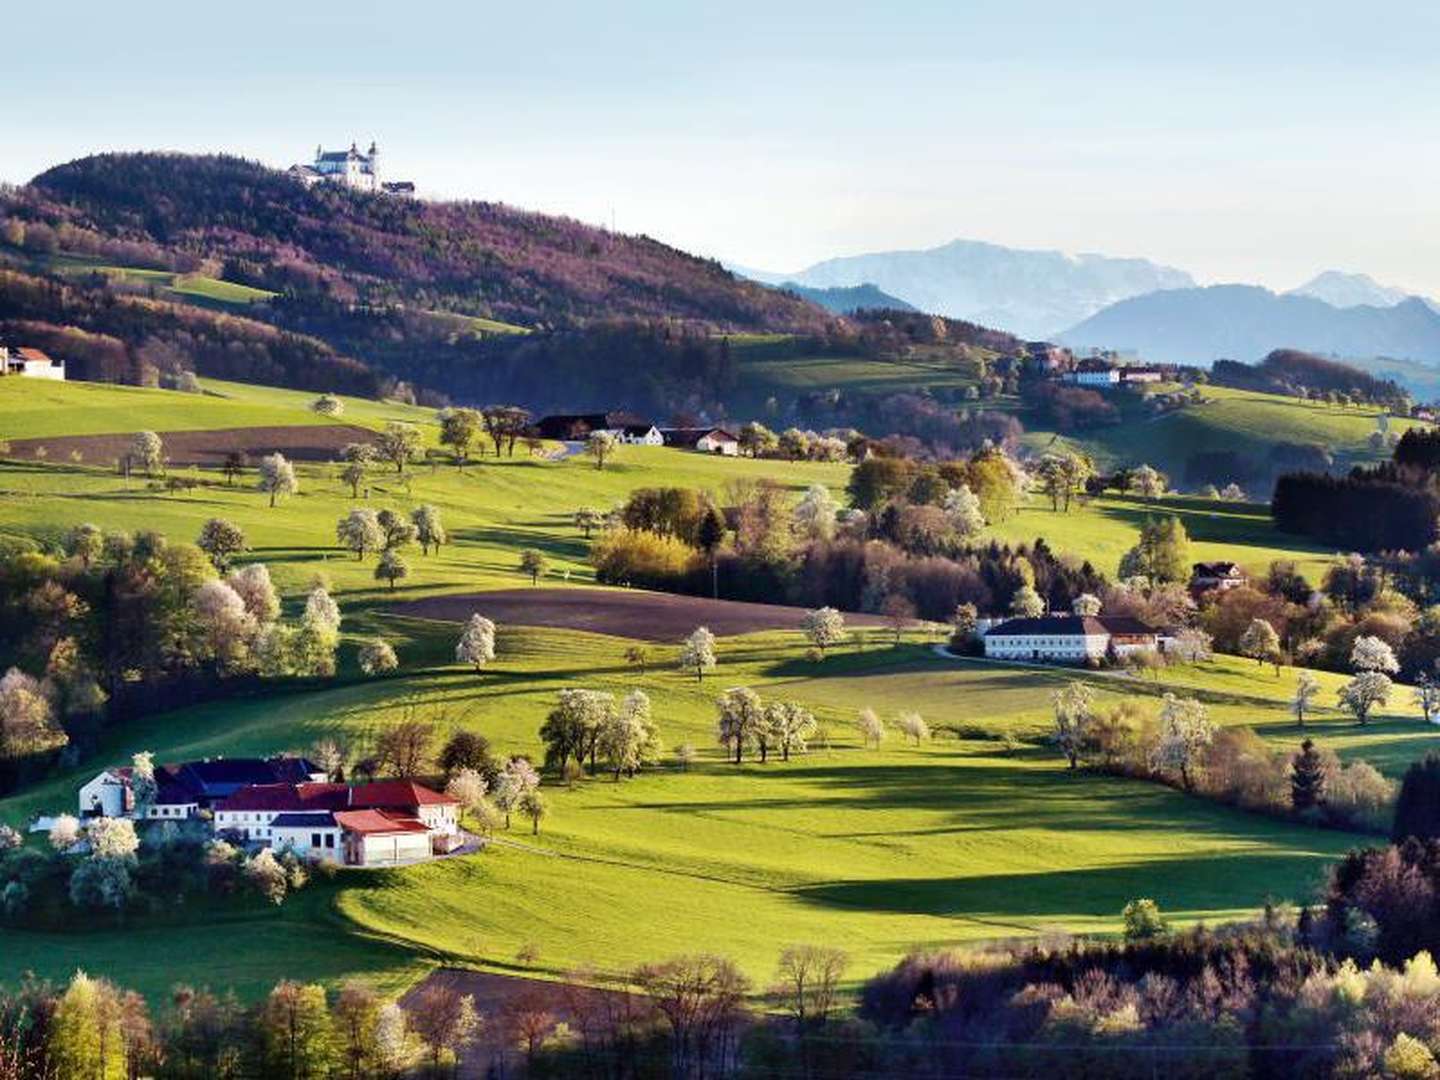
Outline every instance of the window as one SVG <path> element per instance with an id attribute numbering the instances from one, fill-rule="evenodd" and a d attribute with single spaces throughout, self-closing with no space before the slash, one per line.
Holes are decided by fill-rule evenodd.
<path id="1" fill-rule="evenodd" d="M 328 849 L 334 849 L 335 845 L 335 838 L 333 833 L 327 833 L 325 836 L 325 842 L 324 846 Z"/>
<path id="2" fill-rule="evenodd" d="M 321 834 L 317 833 L 311 833 L 311 846 L 318 849 L 321 845 Z"/>

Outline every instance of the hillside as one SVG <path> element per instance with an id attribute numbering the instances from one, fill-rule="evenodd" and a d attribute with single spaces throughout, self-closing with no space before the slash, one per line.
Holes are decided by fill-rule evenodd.
<path id="1" fill-rule="evenodd" d="M 374 557 L 358 561 L 335 548 L 334 522 L 356 503 L 326 462 L 300 462 L 300 491 L 271 509 L 248 472 L 232 487 L 215 470 L 172 466 L 170 476 L 203 486 L 169 491 L 118 475 L 108 461 L 26 458 L 0 460 L 0 536 L 51 542 L 81 520 L 110 529 L 158 529 L 179 543 L 217 514 L 238 523 L 293 610 L 318 569 L 328 578 L 345 617 L 339 679 L 266 689 L 149 716 L 103 733 L 95 754 L 0 801 L 0 820 L 20 823 L 36 812 L 70 805 L 78 781 L 144 747 L 166 760 L 303 748 L 329 735 L 362 752 L 387 725 L 417 715 L 444 735 L 458 726 L 483 732 L 498 753 L 543 754 L 536 732 L 562 687 L 648 693 L 667 748 L 663 762 L 634 779 L 545 783 L 553 812 L 537 837 L 519 823 L 482 854 L 398 870 L 348 871 L 276 905 L 221 898 L 211 908 L 133 913 L 72 928 L 6 929 L 8 969 L 64 978 L 79 963 L 159 998 L 177 981 L 205 982 L 253 1000 L 282 976 L 336 983 L 358 976 L 398 991 L 441 962 L 555 978 L 584 964 L 604 973 L 691 949 L 723 950 L 762 986 L 788 940 L 844 940 L 854 982 L 893 962 L 914 943 L 963 943 L 1068 931 L 1114 933 L 1125 901 L 1151 894 L 1179 924 L 1248 915 L 1268 896 L 1299 900 L 1355 836 L 1239 812 L 1153 783 L 1068 771 L 1048 743 L 1052 694 L 1074 673 L 937 658 L 921 629 L 896 646 L 888 629 L 863 628 L 818 665 L 795 629 L 771 629 L 721 638 L 716 676 L 700 682 L 676 668 L 672 639 L 651 643 L 647 669 L 624 661 L 630 639 L 502 618 L 496 660 L 482 675 L 454 663 L 455 624 L 394 614 L 400 600 L 463 596 L 483 612 L 486 589 L 533 592 L 517 568 L 519 549 L 536 546 L 551 560 L 538 592 L 585 585 L 594 572 L 572 517 L 576 505 L 610 506 L 635 488 L 680 483 L 714 491 L 768 477 L 794 497 L 813 482 L 842 490 L 847 466 L 725 459 L 656 448 L 627 448 L 602 472 L 583 458 L 485 457 L 465 468 L 415 466 L 405 478 L 378 469 L 368 484 L 370 508 L 438 506 L 452 537 L 439 554 L 411 554 L 412 573 L 395 593 L 373 580 Z M 203 395 L 72 383 L 33 389 L 17 379 L 0 382 L 1 435 L 37 438 L 153 430 L 319 428 L 306 393 L 206 381 Z M 1198 557 L 1235 557 L 1256 568 L 1289 554 L 1316 577 L 1330 555 L 1284 542 L 1259 506 L 1105 497 L 1065 515 L 1034 502 L 986 536 L 1049 542 L 1112 570 L 1143 518 L 1161 508 L 1183 515 Z M 1289 749 L 1296 736 L 1285 706 L 1297 673 L 1226 657 L 1149 676 L 1091 675 L 1101 705 L 1174 691 L 1202 694 L 1218 723 L 1254 725 L 1271 745 Z M 715 694 L 726 685 L 751 685 L 767 699 L 802 702 L 824 726 L 804 756 L 734 767 L 715 743 Z M 1319 673 L 1326 696 L 1310 722 L 1317 741 L 1396 772 L 1438 738 L 1403 698 L 1367 729 L 1357 729 L 1329 705 L 1342 676 Z M 932 742 L 862 747 L 853 718 L 867 704 L 887 717 L 918 709 L 938 734 Z M 397 418 L 416 422 L 434 445 L 433 412 L 347 398 L 340 422 L 369 428 Z M 362 680 L 355 666 L 355 646 L 377 633 L 395 643 L 403 665 L 392 679 Z M 214 951 L 218 924 L 265 947 Z M 698 749 L 684 770 L 667 749 L 686 742 Z"/>
<path id="2" fill-rule="evenodd" d="M 852 286 L 818 287 L 806 286 L 790 280 L 778 284 L 780 289 L 797 295 L 837 314 L 849 314 L 862 309 L 885 309 L 901 311 L 916 311 L 914 307 L 868 283 Z"/>
<path id="3" fill-rule="evenodd" d="M 870 283 L 922 310 L 1002 328 L 1027 338 L 1045 338 L 1118 300 L 1155 290 L 1188 287 L 1194 283 L 1187 273 L 1137 258 L 1118 258 L 1095 254 L 1070 255 L 1057 251 L 1025 250 L 969 240 L 957 240 L 932 249 L 873 253 L 829 259 L 792 274 L 760 274 L 761 279 L 773 282 L 791 281 L 822 288 L 854 286 Z"/>
<path id="4" fill-rule="evenodd" d="M 1292 348 L 1344 356 L 1387 356 L 1440 364 L 1440 316 L 1422 300 L 1413 297 L 1390 307 L 1361 306 L 1340 309 L 1312 296 L 1277 294 L 1258 286 L 1219 285 L 1209 287 L 1172 289 L 1126 299 L 1105 308 L 1060 334 L 1060 341 L 1077 348 L 1100 347 L 1129 350 L 1156 361 L 1204 365 L 1221 358 L 1255 361 L 1275 348 Z"/>

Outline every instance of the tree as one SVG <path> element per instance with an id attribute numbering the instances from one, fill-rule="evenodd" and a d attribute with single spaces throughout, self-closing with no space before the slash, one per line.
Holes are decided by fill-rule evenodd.
<path id="1" fill-rule="evenodd" d="M 752 421 L 742 426 L 737 437 L 740 450 L 753 458 L 759 457 L 775 449 L 778 444 L 778 439 L 774 432 L 758 422 Z"/>
<path id="2" fill-rule="evenodd" d="M 258 488 L 268 494 L 270 507 L 274 507 L 278 497 L 294 494 L 299 490 L 297 478 L 292 464 L 280 453 L 276 452 L 262 457 L 258 467 Z"/>
<path id="3" fill-rule="evenodd" d="M 123 1080 L 131 1075 L 121 1026 L 122 1012 L 117 991 L 109 984 L 77 971 L 65 991 L 56 1001 L 46 1036 L 50 1069 L 44 1075 L 66 1080 Z"/>
<path id="4" fill-rule="evenodd" d="M 626 663 L 636 668 L 642 677 L 645 673 L 649 658 L 649 652 L 644 646 L 636 644 L 627 647 L 624 656 Z"/>
<path id="5" fill-rule="evenodd" d="M 519 567 L 522 573 L 528 574 L 531 578 L 533 587 L 538 584 L 538 579 L 546 570 L 549 562 L 543 552 L 535 548 L 526 548 L 521 551 L 519 559 Z"/>
<path id="6" fill-rule="evenodd" d="M 759 694 L 747 687 L 737 687 L 725 691 L 717 701 L 717 736 L 719 744 L 734 755 L 734 763 L 739 764 L 747 746 L 758 745 L 761 732 L 765 725 L 764 709 Z"/>
<path id="7" fill-rule="evenodd" d="M 415 717 L 413 707 L 407 709 L 405 718 L 393 724 L 378 735 L 375 744 L 375 754 L 381 768 L 401 777 L 414 777 L 424 773 L 430 761 L 435 732 L 434 726 Z"/>
<path id="8" fill-rule="evenodd" d="M 873 744 L 874 748 L 878 750 L 886 734 L 884 723 L 873 708 L 867 707 L 860 710 L 858 715 L 857 726 L 864 746 L 869 747 Z"/>
<path id="9" fill-rule="evenodd" d="M 967 484 L 963 483 L 946 495 L 943 506 L 946 517 L 951 527 L 959 538 L 968 539 L 979 533 L 986 524 L 979 497 L 975 495 Z"/>
<path id="10" fill-rule="evenodd" d="M 1393 684 L 1389 677 L 1381 671 L 1362 670 L 1340 690 L 1338 696 L 1341 707 L 1352 713 L 1363 727 L 1367 724 L 1370 713 L 1376 705 L 1387 705 Z"/>
<path id="11" fill-rule="evenodd" d="M 353 498 L 358 498 L 360 485 L 365 481 L 370 467 L 376 457 L 374 447 L 368 443 L 349 443 L 342 449 L 341 454 L 344 463 L 339 472 L 340 479 L 351 486 Z"/>
<path id="12" fill-rule="evenodd" d="M 556 704 L 540 728 L 539 735 L 546 748 L 545 765 L 563 771 L 568 761 L 572 759 L 583 764 L 588 757 L 593 769 L 598 750 L 600 732 L 617 716 L 613 694 L 607 692 L 567 687 L 558 692 Z"/>
<path id="13" fill-rule="evenodd" d="M 836 1004 L 840 983 L 848 964 L 848 956 L 843 950 L 828 946 L 806 945 L 791 945 L 781 952 L 773 993 L 786 1013 L 794 1020 L 798 1034 L 803 1036 L 808 1029 L 825 1024 Z"/>
<path id="14" fill-rule="evenodd" d="M 1137 544 L 1122 556 L 1119 570 L 1121 578 L 1143 577 L 1154 583 L 1179 582 L 1187 580 L 1191 571 L 1191 559 L 1188 534 L 1178 517 L 1172 515 L 1159 519 L 1150 519 L 1143 523 Z"/>
<path id="15" fill-rule="evenodd" d="M 289 890 L 289 878 L 284 868 L 277 860 L 270 849 L 266 848 L 260 850 L 244 864 L 243 873 L 246 884 L 259 895 L 276 905 L 282 904 Z"/>
<path id="16" fill-rule="evenodd" d="M 98 526 L 88 523 L 81 523 L 67 530 L 63 540 L 63 549 L 70 558 L 78 558 L 86 568 L 102 556 L 105 540 L 103 532 Z"/>
<path id="17" fill-rule="evenodd" d="M 1310 671 L 1302 670 L 1298 678 L 1295 690 L 1290 701 L 1290 710 L 1296 719 L 1297 727 L 1304 728 L 1306 716 L 1321 691 L 1320 683 Z"/>
<path id="18" fill-rule="evenodd" d="M 1148 464 L 1143 464 L 1131 471 L 1129 478 L 1129 490 L 1148 499 L 1154 499 L 1164 495 L 1167 485 L 1166 477 Z"/>
<path id="19" fill-rule="evenodd" d="M 232 450 L 227 453 L 222 466 L 222 471 L 226 479 L 227 486 L 233 486 L 235 480 L 248 463 L 248 456 L 243 450 Z"/>
<path id="20" fill-rule="evenodd" d="M 893 636 L 892 646 L 899 648 L 904 630 L 913 622 L 916 616 L 915 604 L 907 597 L 899 592 L 892 592 L 887 595 L 881 605 L 881 612 Z"/>
<path id="21" fill-rule="evenodd" d="M 1255 659 L 1260 666 L 1269 661 L 1274 662 L 1278 676 L 1281 645 L 1279 636 L 1272 624 L 1263 618 L 1253 618 L 1239 639 L 1239 645 L 1242 655 Z"/>
<path id="22" fill-rule="evenodd" d="M 1179 772 L 1186 792 L 1192 790 L 1192 771 L 1199 763 L 1201 755 L 1214 739 L 1216 725 L 1209 718 L 1204 705 L 1194 698 L 1179 699 L 1172 693 L 1165 693 L 1160 714 L 1160 736 L 1151 756 L 1151 767 L 1160 770 L 1174 770 Z"/>
<path id="23" fill-rule="evenodd" d="M 1291 764 L 1291 806 L 1299 814 L 1319 806 L 1323 801 L 1327 774 L 1324 760 L 1316 749 L 1312 740 L 1308 738 L 1302 741 L 1300 752 L 1293 756 Z"/>
<path id="24" fill-rule="evenodd" d="M 618 445 L 616 437 L 610 431 L 601 430 L 591 432 L 586 440 L 584 449 L 586 454 L 595 461 L 597 469 L 603 470 L 606 462 L 613 454 Z"/>
<path id="25" fill-rule="evenodd" d="M 357 662 L 363 673 L 369 676 L 385 674 L 398 669 L 398 658 L 392 646 L 382 638 L 373 638 L 360 646 L 357 655 Z"/>
<path id="26" fill-rule="evenodd" d="M 482 428 L 482 419 L 479 412 L 474 408 L 462 408 L 445 409 L 440 415 L 440 431 L 439 440 L 441 444 L 451 448 L 458 468 L 462 469 L 467 462 L 470 449 L 478 438 Z"/>
<path id="27" fill-rule="evenodd" d="M 898 714 L 895 719 L 895 726 L 904 738 L 913 740 L 916 746 L 930 737 L 930 730 L 928 724 L 918 712 L 906 711 Z"/>
<path id="28" fill-rule="evenodd" d="M 421 433 L 414 424 L 392 421 L 386 424 L 377 441 L 379 457 L 395 465 L 397 473 L 403 474 L 406 466 L 417 454 L 421 441 Z"/>
<path id="29" fill-rule="evenodd" d="M 230 569 L 230 560 L 245 550 L 245 535 L 238 525 L 221 517 L 213 517 L 200 527 L 200 535 L 193 544 L 210 557 L 210 561 L 221 574 Z"/>
<path id="30" fill-rule="evenodd" d="M 508 446 L 508 452 L 513 457 L 516 440 L 529 429 L 531 416 L 529 412 L 521 407 L 510 405 L 491 405 L 482 410 L 482 419 L 494 445 L 496 457 L 500 456 L 503 444 Z"/>
<path id="31" fill-rule="evenodd" d="M 525 794 L 538 788 L 540 781 L 539 775 L 525 758 L 516 757 L 511 759 L 500 773 L 492 787 L 492 797 L 496 807 L 505 815 L 505 828 L 510 828 L 510 817 L 512 810 L 516 809 Z"/>
<path id="32" fill-rule="evenodd" d="M 400 549 L 414 542 L 418 535 L 418 527 L 401 513 L 389 508 L 379 510 L 375 517 L 383 537 L 382 546 L 387 550 Z"/>
<path id="33" fill-rule="evenodd" d="M 677 665 L 683 670 L 694 670 L 698 682 L 703 681 L 704 672 L 715 669 L 716 664 L 715 637 L 706 627 L 700 626 L 682 644 Z"/>
<path id="34" fill-rule="evenodd" d="M 781 751 L 783 761 L 789 761 L 792 751 L 801 755 L 806 752 L 808 742 L 818 729 L 814 715 L 796 702 L 774 702 L 764 707 L 764 726 L 767 730 L 771 740 Z"/>
<path id="35" fill-rule="evenodd" d="M 1172 651 L 1173 655 L 1183 662 L 1193 664 L 1213 660 L 1213 639 L 1209 633 L 1194 627 L 1185 627 L 1176 633 L 1174 645 Z"/>
<path id="36" fill-rule="evenodd" d="M 792 462 L 803 460 L 808 456 L 809 444 L 809 435 L 792 426 L 780 434 L 778 440 L 778 448 L 781 455 L 787 460 Z"/>
<path id="37" fill-rule="evenodd" d="M 333 1012 L 333 1021 L 337 1054 L 343 1075 L 350 1080 L 356 1080 L 385 1070 L 377 1042 L 382 1000 L 376 991 L 361 983 L 348 981 L 340 989 Z"/>
<path id="38" fill-rule="evenodd" d="M 696 544 L 708 559 L 712 573 L 712 597 L 718 598 L 718 552 L 725 539 L 726 529 L 724 517 L 713 505 L 708 505 L 702 515 L 696 529 Z"/>
<path id="39" fill-rule="evenodd" d="M 470 618 L 457 644 L 455 656 L 457 661 L 472 664 L 478 674 L 486 664 L 495 658 L 495 642 L 496 628 L 494 622 L 475 612 Z"/>
<path id="40" fill-rule="evenodd" d="M 687 772 L 692 764 L 698 759 L 698 753 L 693 744 L 686 742 L 677 745 L 674 751 L 676 760 L 682 771 Z"/>
<path id="41" fill-rule="evenodd" d="M 279 616 L 281 608 L 280 599 L 266 566 L 259 563 L 252 563 L 228 575 L 224 581 L 241 599 L 246 610 L 258 625 L 270 623 Z"/>
<path id="42" fill-rule="evenodd" d="M 93 858 L 125 858 L 133 856 L 138 849 L 140 842 L 135 830 L 133 821 L 127 818 L 99 817 L 89 822 L 86 832 Z"/>
<path id="43" fill-rule="evenodd" d="M 488 781 L 501 771 L 492 754 L 490 744 L 484 735 L 462 729 L 452 733 L 443 746 L 438 759 L 438 764 L 448 778 L 463 769 L 469 769 L 477 772 Z"/>
<path id="44" fill-rule="evenodd" d="M 1053 694 L 1052 700 L 1055 726 L 1055 741 L 1065 755 L 1071 769 L 1075 769 L 1095 723 L 1094 692 L 1089 684 L 1074 679 Z"/>
<path id="45" fill-rule="evenodd" d="M 828 488 L 821 484 L 813 484 L 806 491 L 794 511 L 795 526 L 806 539 L 825 541 L 833 537 L 838 507 Z"/>
<path id="46" fill-rule="evenodd" d="M 344 414 L 344 403 L 340 398 L 331 393 L 324 393 L 310 405 L 312 411 L 319 415 L 335 418 Z"/>
<path id="47" fill-rule="evenodd" d="M 43 753 L 64 745 L 69 739 L 56 721 L 53 706 L 40 681 L 12 666 L 0 680 L 0 761 L 14 761 L 30 755 Z"/>
<path id="48" fill-rule="evenodd" d="M 441 546 L 448 541 L 448 536 L 443 526 L 438 508 L 429 504 L 424 504 L 412 511 L 411 518 L 415 537 L 422 545 L 422 554 L 429 554 L 432 547 L 437 555 Z"/>
<path id="49" fill-rule="evenodd" d="M 65 814 L 59 814 L 52 820 L 48 838 L 50 844 L 53 850 L 61 853 L 65 853 L 75 846 L 81 838 L 81 830 L 79 821 L 73 815 Z"/>
<path id="50" fill-rule="evenodd" d="M 1072 610 L 1075 615 L 1091 617 L 1099 615 L 1103 606 L 1099 598 L 1090 593 L 1083 593 L 1076 597 L 1072 604 Z"/>
<path id="51" fill-rule="evenodd" d="M 530 819 L 532 823 L 532 835 L 539 835 L 541 820 L 548 816 L 549 810 L 548 803 L 538 789 L 533 789 L 523 793 L 520 798 L 517 807 L 522 815 Z"/>
<path id="52" fill-rule="evenodd" d="M 259 1024 L 270 1075 L 288 1077 L 292 1080 L 325 1077 L 335 1056 L 325 988 L 319 984 L 301 984 L 287 980 L 276 985 L 267 998 L 260 1012 Z"/>
<path id="53" fill-rule="evenodd" d="M 140 431 L 133 436 L 129 452 L 129 459 L 140 465 L 148 475 L 154 475 L 162 469 L 164 458 L 163 443 L 160 436 L 152 431 Z"/>
<path id="54" fill-rule="evenodd" d="M 446 793 L 457 800 L 465 812 L 472 812 L 480 807 L 484 801 L 488 790 L 488 785 L 484 778 L 477 770 L 463 766 L 452 775 L 445 788 Z"/>
<path id="55" fill-rule="evenodd" d="M 395 587 L 396 581 L 409 576 L 409 565 L 397 550 L 387 549 L 382 552 L 374 571 L 375 578 L 387 582 L 392 591 Z"/>
<path id="56" fill-rule="evenodd" d="M 1358 672 L 1382 672 L 1393 674 L 1399 671 L 1399 664 L 1390 645 L 1378 636 L 1364 635 L 1355 638 L 1350 657 L 1351 667 Z"/>
<path id="57" fill-rule="evenodd" d="M 1011 614 L 1017 617 L 1028 618 L 1038 617 L 1044 613 L 1044 602 L 1032 584 L 1023 584 L 1015 592 L 1010 605 Z"/>
<path id="58" fill-rule="evenodd" d="M 338 521 L 336 527 L 336 537 L 341 546 L 356 553 L 358 560 L 363 560 L 366 554 L 379 550 L 384 546 L 385 534 L 379 522 L 376 512 L 367 508 L 354 508 Z"/>
<path id="59" fill-rule="evenodd" d="M 1413 697 L 1414 702 L 1421 710 L 1426 723 L 1434 723 L 1436 711 L 1440 709 L 1440 682 L 1433 678 L 1428 673 L 1422 672 L 1417 676 Z"/>
<path id="60" fill-rule="evenodd" d="M 1168 934 L 1168 926 L 1157 904 L 1152 899 L 1142 898 L 1127 902 L 1122 912 L 1125 941 L 1146 941 Z"/>
<path id="61" fill-rule="evenodd" d="M 843 642 L 847 636 L 843 614 L 836 609 L 829 606 L 807 612 L 802 621 L 802 630 L 813 645 L 818 648 L 823 656 L 828 647 Z"/>
<path id="62" fill-rule="evenodd" d="M 574 524 L 583 534 L 587 541 L 594 530 L 602 527 L 605 520 L 604 514 L 596 508 L 591 506 L 585 506 L 577 509 L 574 514 Z"/>
<path id="63" fill-rule="evenodd" d="M 596 738 L 598 753 L 608 764 L 617 783 L 622 773 L 632 776 L 644 765 L 659 760 L 661 744 L 658 730 L 652 719 L 650 699 L 644 692 L 637 689 L 627 694 L 617 709 L 611 710 L 601 721 Z"/>
<path id="64" fill-rule="evenodd" d="M 632 980 L 669 1029 L 671 1052 L 671 1074 L 677 1078 L 695 1076 L 700 1062 L 711 1062 L 735 1041 L 735 1032 L 744 1016 L 744 1003 L 750 984 L 729 959 L 704 954 L 677 958 L 658 964 L 647 964 L 635 970 Z M 717 1075 L 729 1074 L 732 1070 L 722 1055 L 714 1067 Z M 699 1068 L 699 1075 L 709 1075 L 709 1067 Z"/>
<path id="65" fill-rule="evenodd" d="M 425 1047 L 430 1058 L 432 1073 L 440 1076 L 442 1066 L 450 1061 L 457 1061 L 466 1046 L 474 1039 L 480 1024 L 472 996 L 461 992 L 448 982 L 431 981 L 415 994 L 408 1011 L 408 1023 Z"/>
<path id="66" fill-rule="evenodd" d="M 1411 836 L 1421 841 L 1440 838 L 1440 755 L 1431 750 L 1421 761 L 1412 763 L 1404 775 L 1394 809 L 1392 839 L 1396 843 L 1402 843 Z"/>
<path id="67" fill-rule="evenodd" d="M 1088 459 L 1068 451 L 1046 453 L 1036 465 L 1035 472 L 1042 489 L 1052 502 L 1052 512 L 1063 508 L 1068 514 L 1073 496 L 1084 490 L 1085 481 L 1093 474 L 1093 467 Z"/>

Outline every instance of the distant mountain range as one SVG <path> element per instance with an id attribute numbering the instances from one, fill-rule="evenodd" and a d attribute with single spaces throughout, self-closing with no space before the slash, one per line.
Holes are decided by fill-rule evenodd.
<path id="1" fill-rule="evenodd" d="M 847 315 L 861 309 L 889 309 L 912 312 L 919 310 L 903 300 L 884 292 L 873 284 L 868 283 L 852 286 L 840 286 L 825 288 L 807 286 L 793 281 L 778 282 L 776 287 L 795 294 L 837 314 Z"/>
<path id="2" fill-rule="evenodd" d="M 1290 295 L 1310 296 L 1338 308 L 1346 308 L 1362 306 L 1392 307 L 1408 299 L 1412 294 L 1403 289 L 1380 284 L 1367 274 L 1326 270 L 1307 282 L 1289 291 Z"/>
<path id="3" fill-rule="evenodd" d="M 1028 338 L 1047 338 L 1117 301 L 1158 290 L 1191 287 L 1195 284 L 1189 273 L 1138 258 L 1118 258 L 1095 254 L 1070 255 L 1059 251 L 1025 250 L 969 240 L 957 240 L 933 249 L 865 254 L 827 260 L 795 273 L 783 274 L 732 267 L 737 273 L 771 284 L 793 283 L 823 289 L 871 285 L 923 311 L 1001 328 Z"/>
<path id="4" fill-rule="evenodd" d="M 1120 301 L 1087 318 L 1058 337 L 1072 347 L 1100 347 L 1130 350 L 1154 360 L 1200 364 L 1223 358 L 1251 361 L 1281 347 L 1348 357 L 1386 356 L 1435 364 L 1440 362 L 1440 316 L 1425 300 L 1413 296 L 1387 306 L 1366 305 L 1337 307 L 1330 302 L 1297 292 L 1278 294 L 1255 285 L 1221 285 L 1154 292 Z"/>

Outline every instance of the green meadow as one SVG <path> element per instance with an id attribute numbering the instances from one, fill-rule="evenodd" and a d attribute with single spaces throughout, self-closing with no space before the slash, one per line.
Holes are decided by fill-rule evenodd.
<path id="1" fill-rule="evenodd" d="M 731 954 L 762 986 L 785 943 L 840 942 L 853 954 L 856 981 L 918 946 L 1069 932 L 1115 933 L 1126 900 L 1152 895 L 1177 922 L 1217 921 L 1252 913 L 1268 898 L 1309 900 L 1333 858 L 1366 838 L 1246 814 L 1155 784 L 1072 772 L 1046 743 L 1052 692 L 1075 673 L 937 656 L 934 636 L 915 630 L 897 647 L 883 631 L 865 631 L 817 665 L 797 632 L 775 631 L 721 640 L 719 669 L 701 683 L 674 669 L 674 645 L 656 645 L 643 675 L 625 663 L 626 639 L 567 630 L 501 626 L 497 661 L 481 675 L 453 663 L 454 625 L 386 614 L 390 600 L 522 585 L 518 549 L 539 546 L 551 561 L 540 588 L 590 583 L 586 542 L 570 521 L 576 506 L 609 507 L 639 485 L 684 484 L 722 493 L 733 480 L 772 477 L 796 492 L 815 482 L 843 492 L 847 466 L 722 459 L 661 449 L 624 448 L 602 472 L 584 457 L 485 457 L 470 465 L 375 470 L 368 506 L 438 505 L 452 540 L 437 556 L 407 555 L 413 573 L 392 593 L 334 545 L 334 523 L 355 501 L 326 464 L 300 466 L 301 491 L 271 510 L 249 476 L 231 487 L 212 471 L 176 470 L 201 485 L 172 495 L 93 463 L 0 461 L 0 533 L 51 541 L 79 521 L 192 538 L 209 516 L 234 519 L 293 606 L 317 570 L 329 577 L 346 616 L 340 674 L 331 684 L 274 687 L 268 692 L 149 717 L 108 733 L 95 756 L 0 801 L 0 818 L 19 825 L 38 813 L 70 809 L 79 782 L 145 748 L 165 760 L 303 749 L 322 736 L 340 736 L 359 751 L 402 714 L 485 733 L 498 753 L 541 753 L 536 732 L 561 687 L 647 691 L 669 753 L 663 766 L 630 781 L 588 778 L 569 788 L 547 784 L 552 813 L 537 837 L 520 820 L 483 854 L 399 870 L 344 872 L 273 908 L 242 902 L 129 916 L 123 924 L 62 933 L 6 932 L 1 979 L 29 970 L 59 978 L 81 965 L 157 995 L 184 980 L 256 995 L 283 976 L 339 981 L 354 974 L 398 990 L 440 962 L 556 977 L 580 967 L 611 973 L 678 952 L 711 949 Z M 307 410 L 314 395 L 207 381 L 204 395 L 9 380 L 0 382 L 1 437 L 327 423 Z M 1286 555 L 1315 572 L 1332 554 L 1287 543 L 1259 505 L 1102 498 L 1058 515 L 1037 501 L 991 531 L 1002 540 L 1045 540 L 1111 571 L 1147 513 L 1181 513 L 1200 557 L 1229 555 L 1253 567 Z M 1300 736 L 1285 708 L 1297 674 L 1226 657 L 1148 677 L 1090 674 L 1104 704 L 1171 691 L 1199 695 L 1222 724 L 1254 726 L 1275 748 L 1293 748 Z M 735 684 L 808 706 L 823 726 L 806 755 L 733 766 L 714 744 L 714 696 Z M 1362 731 L 1332 707 L 1340 677 L 1321 674 L 1323 705 L 1309 731 L 1322 744 L 1396 774 L 1440 738 L 1399 694 L 1388 712 Z M 916 747 L 892 734 L 879 750 L 861 747 L 853 719 L 867 705 L 887 718 L 911 708 L 924 714 L 936 737 Z M 397 676 L 366 682 L 353 667 L 355 640 L 379 632 L 395 643 L 403 665 Z M 342 421 L 376 428 L 392 418 L 418 422 L 434 445 L 434 415 L 413 407 L 349 400 Z M 699 750 L 695 765 L 682 771 L 672 749 L 685 742 Z"/>

